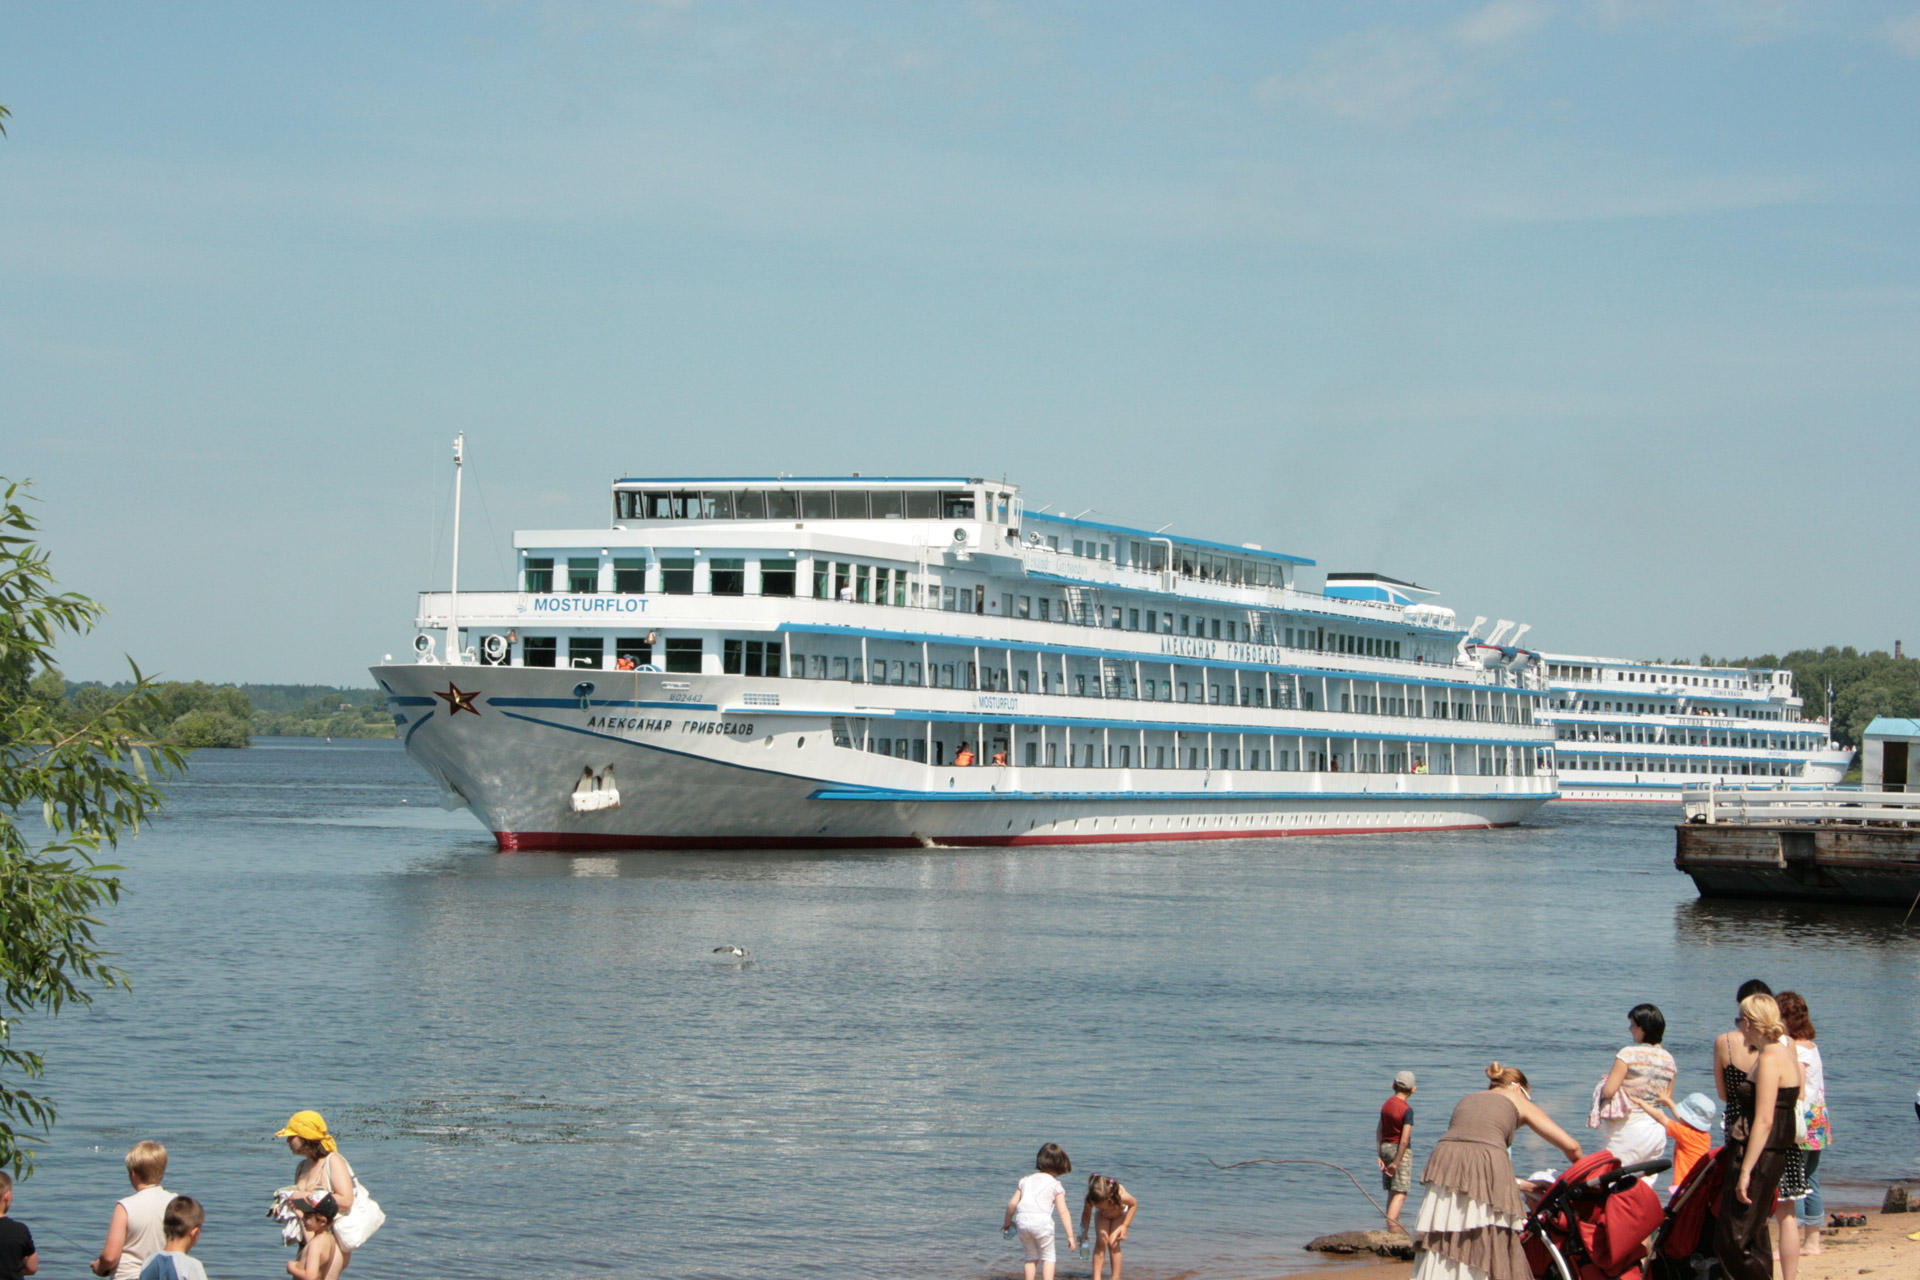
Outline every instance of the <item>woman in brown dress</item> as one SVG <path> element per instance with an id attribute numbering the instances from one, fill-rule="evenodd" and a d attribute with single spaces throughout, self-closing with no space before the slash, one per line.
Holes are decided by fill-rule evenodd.
<path id="1" fill-rule="evenodd" d="M 1464 1098 L 1454 1109 L 1447 1132 L 1439 1139 L 1420 1178 L 1427 1188 L 1414 1233 L 1417 1254 L 1413 1280 L 1533 1280 L 1518 1233 L 1528 1212 L 1507 1151 L 1519 1126 L 1529 1127 L 1575 1162 L 1583 1156 L 1581 1146 L 1531 1101 L 1527 1079 L 1520 1070 L 1494 1062 L 1486 1070 L 1489 1089 Z"/>
<path id="2" fill-rule="evenodd" d="M 1756 993 L 1740 1001 L 1739 1040 L 1728 1046 L 1722 1081 L 1727 1102 L 1726 1133 L 1727 1168 L 1715 1225 L 1714 1251 L 1728 1280 L 1772 1280 L 1773 1264 L 1768 1215 L 1776 1188 L 1795 1140 L 1794 1112 L 1802 1081 L 1802 1069 L 1773 997 Z"/>

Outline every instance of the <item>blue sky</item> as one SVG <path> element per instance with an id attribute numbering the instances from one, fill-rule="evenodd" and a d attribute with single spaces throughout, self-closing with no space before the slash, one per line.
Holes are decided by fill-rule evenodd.
<path id="1" fill-rule="evenodd" d="M 1641 657 L 1920 640 L 1913 584 L 1920 307 L 1920 5 L 1611 0 L 1241 5 L 556 3 L 10 5 L 0 11 L 0 99 L 13 113 L 0 153 L 0 474 L 35 478 L 57 570 L 112 615 L 64 657 L 70 677 L 112 678 L 123 652 L 178 678 L 367 683 L 364 665 L 407 646 L 415 590 L 445 583 L 447 443 L 461 429 L 471 442 L 463 575 L 475 587 L 504 584 L 511 529 L 604 524 L 606 480 L 619 473 L 1005 473 L 1041 501 L 1419 580 L 1463 612 L 1526 620 L 1540 647 Z"/>

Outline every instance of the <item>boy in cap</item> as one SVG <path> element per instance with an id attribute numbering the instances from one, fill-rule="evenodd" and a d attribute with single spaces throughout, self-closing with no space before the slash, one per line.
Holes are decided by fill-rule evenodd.
<path id="1" fill-rule="evenodd" d="M 305 1239 L 298 1258 L 286 1264 L 286 1270 L 296 1280 L 336 1280 L 347 1263 L 347 1254 L 340 1247 L 332 1232 L 332 1225 L 339 1211 L 334 1196 L 329 1192 L 321 1191 L 297 1203 L 305 1233 Z"/>
<path id="2" fill-rule="evenodd" d="M 1410 1189 L 1412 1175 L 1410 1150 L 1413 1115 L 1409 1100 L 1416 1091 L 1416 1076 L 1411 1070 L 1401 1070 L 1393 1078 L 1393 1094 L 1382 1107 L 1376 1130 L 1377 1156 L 1385 1191 L 1389 1194 L 1386 1215 L 1390 1230 L 1403 1231 L 1399 1218 Z"/>
<path id="3" fill-rule="evenodd" d="M 1629 1100 L 1660 1122 L 1674 1141 L 1675 1150 L 1672 1168 L 1672 1186 L 1677 1189 L 1697 1162 L 1708 1153 L 1711 1145 L 1711 1130 L 1718 1111 L 1716 1101 L 1702 1093 L 1693 1093 L 1676 1105 L 1670 1090 L 1662 1093 L 1657 1101 L 1671 1110 L 1675 1119 L 1670 1119 L 1654 1106 L 1629 1094 Z"/>

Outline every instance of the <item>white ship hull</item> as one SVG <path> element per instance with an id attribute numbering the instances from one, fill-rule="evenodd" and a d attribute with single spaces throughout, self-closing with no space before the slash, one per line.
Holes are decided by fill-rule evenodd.
<path id="1" fill-rule="evenodd" d="M 448 789 L 450 803 L 465 803 L 505 850 L 1058 844 L 1225 839 L 1500 827 L 1520 822 L 1556 794 L 1553 777 L 1204 770 L 931 765 L 835 746 L 835 717 L 887 715 L 872 686 L 646 672 L 592 672 L 597 690 L 584 699 L 573 695 L 582 671 L 396 663 L 374 668 L 409 753 Z M 584 771 L 603 775 L 610 765 L 619 807 L 578 810 L 572 794 Z M 1062 699 L 1000 697 L 1006 717 L 1031 719 Z M 921 690 L 920 700 L 951 698 L 957 711 L 980 699 L 968 691 Z"/>

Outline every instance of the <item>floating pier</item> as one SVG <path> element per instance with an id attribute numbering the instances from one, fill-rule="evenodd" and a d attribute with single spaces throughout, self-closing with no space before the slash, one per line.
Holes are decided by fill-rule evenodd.
<path id="1" fill-rule="evenodd" d="M 1838 787 L 1732 791 L 1711 787 L 1683 792 L 1684 822 L 1676 826 L 1676 868 L 1692 877 L 1702 897 L 1876 903 L 1907 905 L 1920 898 L 1920 793 Z"/>

